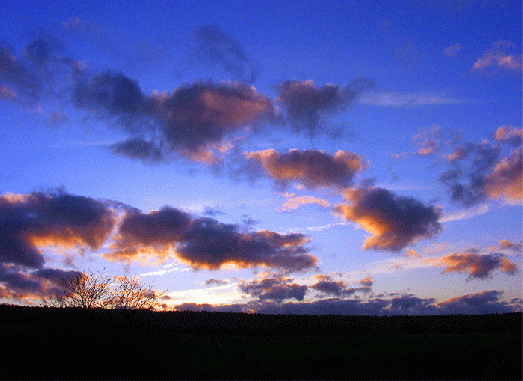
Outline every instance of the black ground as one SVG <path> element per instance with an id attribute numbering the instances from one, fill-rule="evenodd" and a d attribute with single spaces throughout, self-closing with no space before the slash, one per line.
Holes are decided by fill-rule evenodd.
<path id="1" fill-rule="evenodd" d="M 185 379 L 189 378 L 236 379 L 270 378 L 279 379 L 522 379 L 522 314 L 429 316 L 393 316 L 385 317 L 361 316 L 256 315 L 232 313 L 130 311 L 122 310 L 87 310 L 8 306 L 2 305 L 0 311 L 0 379 L 133 379 L 142 378 Z"/>

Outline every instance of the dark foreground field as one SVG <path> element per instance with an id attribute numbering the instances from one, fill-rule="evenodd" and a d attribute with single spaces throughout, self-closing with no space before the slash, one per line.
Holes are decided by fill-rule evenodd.
<path id="1" fill-rule="evenodd" d="M 94 378 L 112 379 L 153 378 L 202 378 L 221 379 L 225 378 L 330 379 L 522 379 L 522 313 L 467 316 L 463 315 L 415 317 L 256 315 L 229 313 L 129 311 L 121 310 L 87 310 L 0 306 L 0 379 L 55 378 L 65 379 Z"/>

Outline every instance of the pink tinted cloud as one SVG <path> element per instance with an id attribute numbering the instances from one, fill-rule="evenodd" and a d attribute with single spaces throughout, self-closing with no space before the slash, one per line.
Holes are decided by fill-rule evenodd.
<path id="1" fill-rule="evenodd" d="M 513 52 L 509 52 L 514 50 L 515 46 L 514 44 L 508 41 L 501 41 L 501 40 L 493 43 L 491 47 L 485 51 L 483 55 L 474 63 L 473 70 L 482 70 L 491 67 L 496 67 L 503 70 L 514 71 L 521 71 L 522 67 L 522 58 L 521 54 L 516 54 Z"/>

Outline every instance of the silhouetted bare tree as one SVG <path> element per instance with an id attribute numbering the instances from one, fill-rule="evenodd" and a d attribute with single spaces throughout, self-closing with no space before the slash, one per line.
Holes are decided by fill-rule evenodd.
<path id="1" fill-rule="evenodd" d="M 44 300 L 44 304 L 59 307 L 101 308 L 142 309 L 152 309 L 159 306 L 159 298 L 165 293 L 154 290 L 149 286 L 143 285 L 139 277 L 116 276 L 112 277 L 105 275 L 104 269 L 98 272 L 80 273 L 75 276 L 67 278 L 62 280 L 62 289 L 50 300 Z"/>
<path id="2" fill-rule="evenodd" d="M 122 276 L 116 276 L 115 279 L 117 283 L 116 287 L 113 292 L 112 306 L 113 308 L 134 309 L 152 309 L 159 306 L 159 298 L 165 293 L 154 290 L 149 286 L 145 286 L 137 276 L 130 277 Z"/>
<path id="3" fill-rule="evenodd" d="M 61 291 L 52 299 L 48 302 L 53 306 L 64 307 L 97 308 L 107 308 L 111 303 L 112 297 L 110 287 L 112 281 L 111 277 L 104 275 L 103 270 L 98 272 L 80 273 L 75 276 L 66 278 L 62 280 Z"/>

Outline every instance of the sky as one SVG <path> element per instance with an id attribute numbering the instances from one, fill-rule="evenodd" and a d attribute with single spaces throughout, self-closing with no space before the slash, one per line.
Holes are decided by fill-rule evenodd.
<path id="1" fill-rule="evenodd" d="M 41 1 L 12 1 L 4 8 L 0 36 L 0 302 L 36 305 L 58 293 L 62 278 L 102 271 L 111 276 L 138 276 L 144 284 L 164 293 L 160 301 L 163 309 L 318 314 L 427 314 L 508 312 L 522 310 L 522 12 L 519 0 L 339 1 L 191 1 L 119 2 Z"/>

